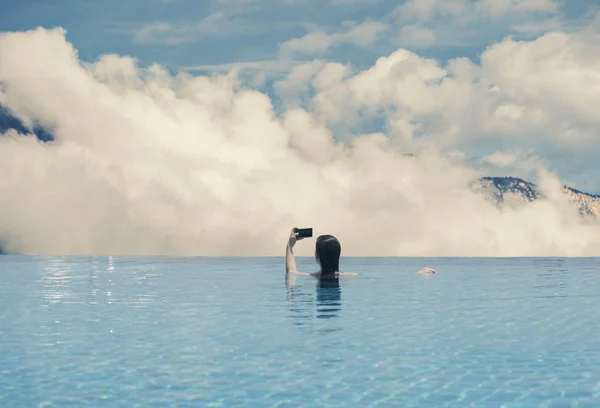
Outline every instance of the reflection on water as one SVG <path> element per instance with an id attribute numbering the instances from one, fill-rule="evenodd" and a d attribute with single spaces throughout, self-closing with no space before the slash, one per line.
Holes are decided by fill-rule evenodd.
<path id="1" fill-rule="evenodd" d="M 92 262 L 88 277 L 88 288 L 87 292 L 88 296 L 87 303 L 91 305 L 97 305 L 97 296 L 100 290 L 98 286 L 98 279 L 100 270 L 98 258 L 94 258 Z"/>
<path id="2" fill-rule="evenodd" d="M 158 289 L 153 278 L 159 277 L 158 268 L 153 263 L 146 263 L 148 264 L 143 264 L 133 270 L 134 280 L 136 288 L 136 297 L 130 302 L 132 306 L 138 308 L 144 308 L 149 306 L 156 298 Z"/>
<path id="3" fill-rule="evenodd" d="M 565 291 L 567 288 L 567 269 L 565 265 L 565 260 L 560 258 L 543 258 L 541 259 L 534 259 L 533 262 L 534 268 L 538 271 L 537 275 L 538 281 L 535 285 L 535 289 L 541 289 L 544 293 L 544 297 L 566 297 Z"/>
<path id="4" fill-rule="evenodd" d="M 339 312 L 341 309 L 341 290 L 338 278 L 334 278 L 330 279 L 320 279 L 317 284 L 316 291 L 317 307 L 317 318 L 335 318 L 339 317 Z"/>
<path id="5" fill-rule="evenodd" d="M 70 265 L 61 258 L 55 258 L 47 262 L 45 266 L 43 278 L 43 286 L 41 290 L 42 298 L 51 304 L 62 302 L 70 296 L 71 286 L 73 279 L 72 269 Z"/>
<path id="6" fill-rule="evenodd" d="M 111 256 L 105 257 L 93 257 L 85 258 L 65 257 L 47 258 L 44 262 L 41 280 L 40 297 L 46 304 L 75 303 L 84 303 L 93 306 L 104 303 L 111 305 L 116 303 L 130 305 L 137 308 L 147 307 L 154 299 L 156 295 L 156 288 L 154 278 L 159 276 L 156 266 L 153 262 L 133 264 Z M 81 291 L 82 284 L 87 290 Z M 129 293 L 134 293 L 133 297 Z"/>
<path id="7" fill-rule="evenodd" d="M 292 319 L 295 325 L 302 326 L 316 319 L 327 319 L 338 318 L 341 310 L 341 289 L 338 278 L 320 279 L 316 281 L 316 296 L 306 290 L 301 286 L 296 286 L 296 275 L 290 274 L 286 274 L 287 301 L 290 312 L 288 316 Z M 319 331 L 323 332 L 336 331 L 340 328 L 329 327 L 325 327 Z"/>
<path id="8" fill-rule="evenodd" d="M 312 306 L 312 295 L 303 291 L 301 287 L 300 288 L 296 286 L 296 276 L 292 274 L 286 274 L 285 283 L 286 283 L 288 307 L 290 312 L 288 316 L 296 326 L 304 326 L 312 317 L 311 304 Z"/>
<path id="9" fill-rule="evenodd" d="M 115 283 L 113 281 L 113 275 L 115 271 L 114 258 L 111 256 L 108 257 L 108 262 L 106 274 L 107 280 L 107 285 L 108 287 L 105 294 L 107 301 L 108 304 L 112 304 L 112 295 L 113 297 Z"/>

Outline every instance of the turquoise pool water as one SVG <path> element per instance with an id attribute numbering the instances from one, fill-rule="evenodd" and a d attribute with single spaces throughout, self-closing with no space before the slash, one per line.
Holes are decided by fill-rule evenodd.
<path id="1" fill-rule="evenodd" d="M 343 269 L 359 272 L 359 277 L 322 285 L 307 276 L 286 282 L 282 258 L 114 258 L 1 256 L 0 261 L 0 407 L 275 407 L 384 406 L 424 407 L 600 407 L 600 259 L 436 259 L 356 258 L 343 260 Z M 438 269 L 438 274 L 428 279 L 415 273 L 424 265 Z M 300 259 L 299 269 L 313 272 L 314 260 Z"/>

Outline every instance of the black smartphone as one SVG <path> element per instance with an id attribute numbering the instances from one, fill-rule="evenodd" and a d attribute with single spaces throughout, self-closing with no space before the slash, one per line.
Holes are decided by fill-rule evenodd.
<path id="1" fill-rule="evenodd" d="M 303 229 L 295 228 L 295 232 L 299 233 L 298 234 L 298 238 L 308 238 L 313 236 L 313 229 L 311 228 L 305 228 Z"/>

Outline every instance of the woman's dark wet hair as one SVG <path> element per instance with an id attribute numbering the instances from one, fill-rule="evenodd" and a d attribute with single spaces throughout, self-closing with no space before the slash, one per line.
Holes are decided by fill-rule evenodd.
<path id="1" fill-rule="evenodd" d="M 322 235 L 317 238 L 316 243 L 316 254 L 318 257 L 323 273 L 330 273 L 339 272 L 339 261 L 341 253 L 341 246 L 338 240 L 333 235 Z"/>

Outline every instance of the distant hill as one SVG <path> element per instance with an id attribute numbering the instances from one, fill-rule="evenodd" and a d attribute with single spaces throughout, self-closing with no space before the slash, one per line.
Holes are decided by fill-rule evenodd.
<path id="1" fill-rule="evenodd" d="M 492 200 L 497 204 L 503 203 L 507 194 L 511 193 L 519 196 L 526 201 L 530 202 L 542 197 L 542 194 L 537 190 L 536 185 L 532 183 L 519 178 L 511 177 L 482 177 L 473 183 L 471 186 L 474 191 L 482 193 L 487 198 Z"/>
<path id="2" fill-rule="evenodd" d="M 483 194 L 485 198 L 492 201 L 497 204 L 503 204 L 509 195 L 511 197 L 516 197 L 526 202 L 531 202 L 536 200 L 545 198 L 543 194 L 535 184 L 516 177 L 483 177 L 473 182 L 471 187 L 474 191 Z M 565 185 L 561 190 L 576 206 L 579 212 L 583 216 L 588 216 L 596 218 L 600 216 L 600 196 L 586 193 Z"/>
<path id="3" fill-rule="evenodd" d="M 31 133 L 35 134 L 38 139 L 44 142 L 54 141 L 53 135 L 47 130 L 37 124 L 31 129 L 26 127 L 20 119 L 11 114 L 11 113 L 8 109 L 1 105 L 0 106 L 0 133 L 5 132 L 10 129 L 14 129 L 21 133 Z"/>

